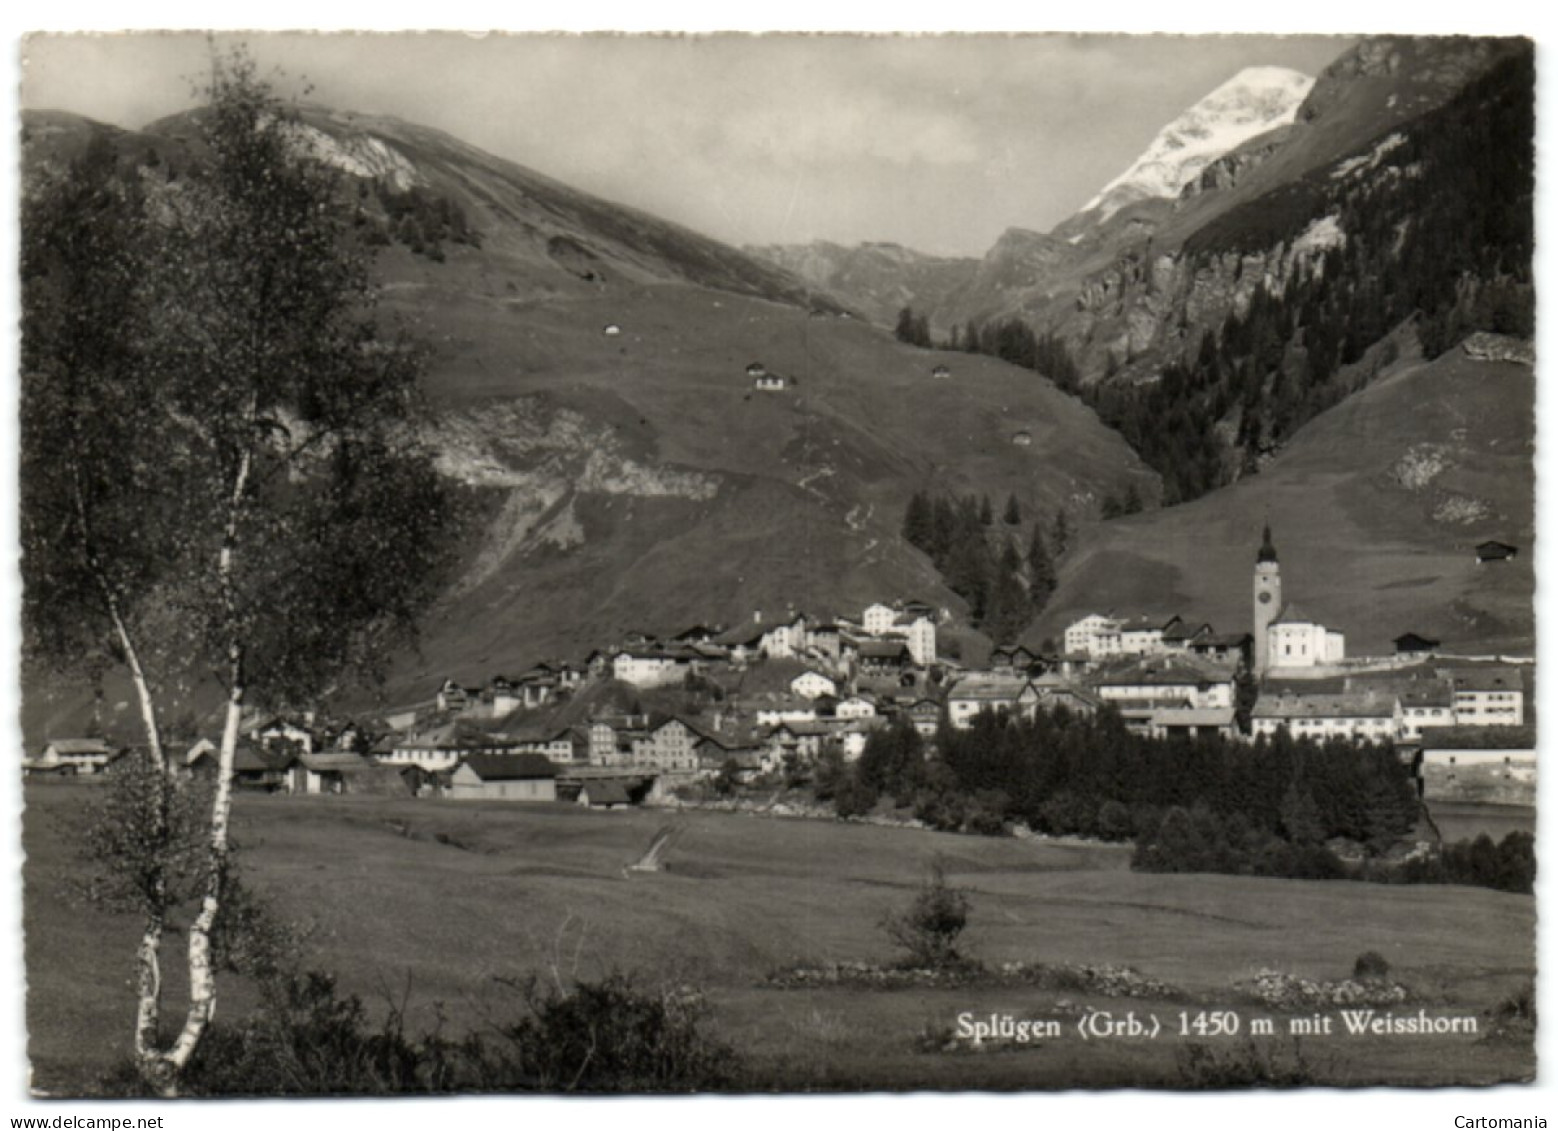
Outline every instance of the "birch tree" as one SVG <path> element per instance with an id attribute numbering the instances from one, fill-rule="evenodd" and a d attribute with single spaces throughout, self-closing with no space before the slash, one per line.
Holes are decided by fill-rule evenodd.
<path id="1" fill-rule="evenodd" d="M 145 926 L 137 957 L 136 1057 L 144 1076 L 172 1093 L 212 1020 L 217 997 L 212 949 L 229 872 L 231 784 L 241 716 L 249 708 L 313 704 L 345 673 L 376 675 L 434 596 L 449 541 L 450 500 L 414 430 L 421 354 L 405 340 L 386 336 L 375 316 L 367 259 L 353 239 L 336 172 L 314 158 L 303 127 L 239 52 L 214 61 L 206 106 L 193 116 L 188 168 L 172 179 L 99 142 L 60 179 L 30 192 L 24 218 L 22 448 L 24 640 L 31 657 L 75 666 L 94 656 L 122 665 L 135 685 L 155 788 L 141 789 L 143 862 L 134 874 Z M 179 787 L 160 736 L 169 697 L 202 682 L 220 687 L 223 701 L 219 767 L 204 824 L 196 911 L 188 927 L 189 1000 L 175 1034 L 163 1037 L 160 950 L 172 899 L 167 874 L 182 842 L 167 816 Z"/>

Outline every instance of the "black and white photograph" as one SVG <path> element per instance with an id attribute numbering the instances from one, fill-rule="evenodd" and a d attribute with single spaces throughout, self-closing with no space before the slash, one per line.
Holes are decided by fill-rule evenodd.
<path id="1" fill-rule="evenodd" d="M 1542 1127 L 1537 1058 L 1537 57 L 1532 35 L 1391 33 L 1362 34 L 70 31 L 20 34 L 16 177 L 13 658 L 20 683 L 14 868 L 26 1068 L 16 1106 L 188 1113 L 170 1099 L 1119 1092 L 1188 1093 L 1460 1088 L 1424 1127 L 1499 1113 Z"/>

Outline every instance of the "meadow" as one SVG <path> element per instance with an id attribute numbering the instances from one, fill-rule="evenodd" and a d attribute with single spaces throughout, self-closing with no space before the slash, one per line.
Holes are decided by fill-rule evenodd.
<path id="1" fill-rule="evenodd" d="M 713 1032 L 740 1050 L 760 1086 L 781 1089 L 1181 1087 L 1182 1038 L 1079 1040 L 1074 1017 L 1089 1006 L 1176 1023 L 1179 1010 L 1234 1009 L 1244 1018 L 1287 1019 L 1234 987 L 1264 968 L 1328 982 L 1348 977 L 1360 952 L 1377 951 L 1414 995 L 1409 1008 L 1482 1017 L 1480 1035 L 1312 1038 L 1301 1051 L 1314 1081 L 1339 1084 L 1479 1084 L 1531 1078 L 1535 1060 L 1530 1035 L 1491 1036 L 1485 1012 L 1534 978 L 1534 899 L 1471 888 L 1133 874 L 1125 847 L 946 834 L 836 822 L 661 809 L 590 813 L 570 807 L 374 798 L 239 797 L 234 828 L 246 877 L 286 918 L 311 925 L 307 960 L 374 1005 L 403 1004 L 413 1031 L 442 1022 L 446 1034 L 484 1026 L 505 1003 L 501 979 L 594 977 L 620 969 L 650 984 L 696 985 L 706 995 Z M 127 1050 L 131 1028 L 134 918 L 106 913 L 76 894 L 81 815 L 98 782 L 32 781 L 26 786 L 24 893 L 29 1047 L 34 1088 L 53 1094 L 89 1094 Z M 792 966 L 896 959 L 880 918 L 910 901 L 933 859 L 973 905 L 964 951 L 984 963 L 1126 964 L 1175 988 L 1171 997 L 1130 999 L 990 984 L 959 988 L 867 989 L 842 984 L 790 990 L 768 983 L 771 973 Z M 1065 1036 L 1035 1045 L 974 1049 L 945 1040 L 962 1012 L 1063 1019 Z M 625 871 L 666 825 L 677 830 L 662 874 Z M 253 1005 L 252 991 L 229 980 L 218 1016 L 232 1021 Z M 168 1001 L 181 1000 L 180 936 L 168 941 Z M 1233 1055 L 1241 1042 L 1201 1041 Z M 1279 1057 L 1293 1054 L 1285 1036 L 1271 1046 Z"/>

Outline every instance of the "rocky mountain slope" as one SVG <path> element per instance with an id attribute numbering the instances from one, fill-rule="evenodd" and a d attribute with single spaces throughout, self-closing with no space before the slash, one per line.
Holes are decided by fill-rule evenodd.
<path id="1" fill-rule="evenodd" d="M 909 305 L 936 306 L 971 280 L 979 264 L 978 259 L 930 256 L 895 244 L 877 242 L 848 246 L 821 240 L 801 245 L 763 245 L 743 248 L 747 253 L 785 269 L 826 294 L 832 295 L 877 325 L 892 326 L 902 308 Z"/>
<path id="2" fill-rule="evenodd" d="M 1175 199 L 1186 185 L 1197 180 L 1205 167 L 1254 137 L 1292 122 L 1315 81 L 1311 76 L 1281 67 L 1250 67 L 1238 73 L 1164 127 L 1138 159 L 1083 206 L 1076 220 L 1102 222 L 1126 205 L 1148 198 Z"/>

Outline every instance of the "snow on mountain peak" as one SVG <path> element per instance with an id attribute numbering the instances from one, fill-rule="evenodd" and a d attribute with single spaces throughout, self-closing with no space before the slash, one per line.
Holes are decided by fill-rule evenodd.
<path id="1" fill-rule="evenodd" d="M 1126 171 L 1105 186 L 1081 211 L 1100 210 L 1100 221 L 1130 202 L 1149 197 L 1174 197 L 1210 163 L 1250 138 L 1292 121 L 1316 79 L 1295 70 L 1274 66 L 1246 67 L 1163 128 L 1146 150 Z"/>

